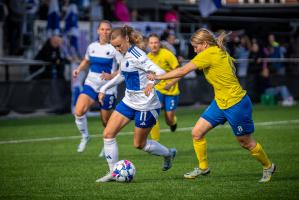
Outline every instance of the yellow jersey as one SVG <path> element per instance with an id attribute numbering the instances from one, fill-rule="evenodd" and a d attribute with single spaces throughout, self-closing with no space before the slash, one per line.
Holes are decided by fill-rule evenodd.
<path id="1" fill-rule="evenodd" d="M 165 71 L 168 72 L 172 70 L 177 68 L 179 65 L 178 61 L 174 54 L 168 50 L 163 48 L 160 48 L 160 49 L 156 55 L 154 55 L 150 53 L 147 54 L 148 58 Z M 178 83 L 177 83 L 170 88 L 169 90 L 165 90 L 164 88 L 165 86 L 173 81 L 173 79 L 168 79 L 170 80 L 161 80 L 155 87 L 155 89 L 159 91 L 161 93 L 167 95 L 173 95 L 171 96 L 177 95 L 179 94 L 179 90 Z"/>
<path id="2" fill-rule="evenodd" d="M 201 52 L 194 57 L 191 61 L 194 64 L 200 69 L 203 70 L 205 76 L 208 82 L 212 85 L 214 89 L 215 97 L 216 102 L 220 109 L 226 109 L 236 104 L 246 95 L 246 91 L 242 89 L 242 88 L 235 74 L 235 68 L 233 63 L 233 59 L 227 52 L 222 50 L 217 46 L 211 46 Z"/>

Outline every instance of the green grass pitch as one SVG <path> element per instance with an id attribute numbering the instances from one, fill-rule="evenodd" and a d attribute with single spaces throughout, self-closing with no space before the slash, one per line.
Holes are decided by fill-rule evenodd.
<path id="1" fill-rule="evenodd" d="M 102 145 L 101 133 L 102 126 L 98 118 L 92 117 L 88 118 L 89 128 L 92 139 L 84 153 L 77 153 L 76 149 L 79 142 L 79 134 L 74 123 L 74 119 L 71 115 L 13 119 L 0 119 L 0 199 L 82 199 L 86 200 L 97 199 L 159 199 L 163 200 L 170 199 L 230 199 L 299 199 L 299 106 L 288 108 L 277 106 L 269 107 L 255 105 L 253 116 L 256 123 L 254 137 L 261 143 L 271 159 L 277 166 L 277 171 L 270 182 L 266 184 L 257 183 L 262 174 L 261 166 L 250 155 L 248 151 L 241 148 L 236 141 L 228 125 L 220 126 L 210 132 L 207 137 L 208 145 L 208 157 L 211 175 L 190 180 L 183 179 L 183 174 L 197 166 L 197 160 L 193 149 L 191 135 L 191 129 L 204 109 L 186 108 L 179 108 L 177 112 L 179 130 L 173 134 L 169 132 L 162 115 L 160 115 L 161 128 L 166 130 L 161 135 L 161 143 L 169 147 L 176 147 L 178 152 L 173 164 L 173 168 L 166 172 L 161 171 L 163 158 L 149 155 L 133 148 L 133 123 L 123 129 L 117 140 L 119 145 L 120 159 L 127 159 L 133 162 L 137 170 L 136 177 L 132 183 L 108 183 L 96 184 L 95 180 L 106 173 L 108 168 L 105 159 L 97 157 Z"/>

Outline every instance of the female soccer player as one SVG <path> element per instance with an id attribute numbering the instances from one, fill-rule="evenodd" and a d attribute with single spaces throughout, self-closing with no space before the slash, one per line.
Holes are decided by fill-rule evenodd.
<path id="1" fill-rule="evenodd" d="M 84 84 L 82 93 L 80 94 L 76 103 L 75 112 L 75 122 L 79 130 L 82 135 L 82 138 L 77 150 L 79 152 L 83 152 L 85 149 L 87 144 L 90 139 L 88 131 L 86 113 L 93 103 L 94 104 L 98 99 L 98 95 L 100 88 L 117 74 L 115 61 L 118 53 L 113 46 L 109 44 L 110 34 L 112 29 L 110 21 L 102 20 L 98 27 L 97 32 L 99 36 L 99 40 L 90 44 L 87 49 L 85 57 L 77 68 L 73 72 L 73 77 L 76 78 L 80 72 L 84 70 L 89 66 L 89 71 L 86 79 Z M 116 96 L 117 92 L 117 88 L 113 87 L 107 91 L 107 94 L 101 107 L 101 111 L 100 112 L 103 125 L 105 126 L 107 123 L 112 111 L 115 107 Z"/>
<path id="2" fill-rule="evenodd" d="M 103 133 L 104 147 L 105 155 L 109 166 L 110 172 L 103 177 L 95 181 L 98 182 L 106 182 L 115 180 L 111 173 L 114 165 L 118 160 L 118 148 L 116 140 L 116 136 L 122 128 L 128 124 L 131 120 L 135 120 L 134 139 L 134 147 L 140 149 L 153 155 L 162 156 L 164 157 L 164 162 L 162 170 L 166 171 L 171 168 L 171 160 L 176 156 L 176 149 L 169 149 L 154 140 L 148 140 L 147 137 L 157 120 L 161 106 L 158 97 L 153 88 L 155 82 L 147 80 L 146 73 L 150 71 L 160 74 L 165 72 L 147 58 L 146 54 L 139 48 L 143 48 L 143 43 L 142 36 L 130 27 L 124 26 L 125 27 L 113 29 L 111 36 L 111 43 L 123 56 L 120 60 L 120 73 L 100 89 L 99 100 L 102 103 L 103 98 L 108 88 L 112 87 L 124 81 L 126 88 L 125 95 L 121 102 L 116 107 L 115 111 L 113 112 Z"/>
<path id="3" fill-rule="evenodd" d="M 179 91 L 178 82 L 179 78 L 174 79 L 160 81 L 155 87 L 160 101 L 165 111 L 165 117 L 166 123 L 170 126 L 170 130 L 173 132 L 177 129 L 177 122 L 175 113 L 178 103 L 179 96 Z M 164 48 L 161 48 L 160 37 L 156 34 L 151 34 L 148 38 L 148 44 L 150 51 L 147 55 L 150 60 L 151 60 L 161 68 L 165 71 L 168 72 L 172 70 L 177 68 L 179 65 L 178 61 L 174 54 L 170 51 Z M 160 137 L 159 125 L 158 120 L 156 124 L 152 129 L 151 134 L 152 139 L 158 141 Z"/>
<path id="4" fill-rule="evenodd" d="M 257 159 L 263 165 L 263 176 L 259 182 L 266 182 L 270 181 L 271 177 L 274 172 L 276 167 L 268 158 L 261 145 L 252 138 L 252 134 L 254 131 L 254 126 L 252 118 L 252 104 L 250 98 L 246 95 L 246 91 L 242 89 L 235 74 L 235 68 L 233 64 L 233 60 L 225 49 L 223 42 L 226 35 L 222 32 L 217 39 L 208 29 L 200 29 L 195 32 L 191 38 L 191 43 L 197 55 L 188 63 L 184 66 L 163 75 L 148 74 L 149 80 L 161 80 L 182 77 L 191 71 L 197 69 L 203 70 L 205 76 L 208 81 L 214 88 L 215 98 L 197 122 L 192 130 L 193 144 L 199 163 L 199 167 L 188 173 L 184 174 L 184 178 L 194 178 L 200 175 L 205 175 L 209 173 L 207 158 L 207 145 L 205 136 L 209 130 L 228 121 L 237 139 L 241 146 L 250 151 L 251 155 Z"/>

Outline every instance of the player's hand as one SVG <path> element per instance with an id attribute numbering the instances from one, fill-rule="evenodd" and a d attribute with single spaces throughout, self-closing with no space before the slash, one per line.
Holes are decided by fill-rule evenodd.
<path id="1" fill-rule="evenodd" d="M 73 70 L 72 74 L 73 78 L 77 78 L 80 72 L 79 68 L 77 68 Z"/>
<path id="2" fill-rule="evenodd" d="M 101 91 L 98 96 L 99 103 L 102 105 L 104 105 L 104 101 L 105 93 L 101 93 Z"/>
<path id="3" fill-rule="evenodd" d="M 102 72 L 100 76 L 102 80 L 111 80 L 113 77 L 113 75 L 108 73 Z"/>
<path id="4" fill-rule="evenodd" d="M 156 80 L 156 76 L 155 73 L 151 72 L 148 72 L 147 74 L 147 78 L 152 81 L 155 81 Z"/>
<path id="5" fill-rule="evenodd" d="M 146 96 L 149 96 L 153 89 L 154 85 L 154 84 L 151 83 L 149 84 L 145 87 L 144 92 Z"/>
<path id="6" fill-rule="evenodd" d="M 166 85 L 165 85 L 164 89 L 167 90 L 169 90 L 172 86 L 172 84 L 168 84 Z"/>

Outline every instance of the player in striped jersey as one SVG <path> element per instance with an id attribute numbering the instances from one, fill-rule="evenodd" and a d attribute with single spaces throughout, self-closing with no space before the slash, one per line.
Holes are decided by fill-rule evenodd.
<path id="1" fill-rule="evenodd" d="M 97 32 L 99 36 L 99 40 L 94 42 L 89 45 L 86 52 L 85 57 L 77 68 L 73 72 L 73 77 L 76 78 L 81 71 L 85 70 L 89 65 L 89 71 L 83 87 L 83 90 L 79 96 L 76 103 L 75 112 L 75 122 L 82 136 L 82 138 L 77 150 L 79 152 L 83 152 L 90 138 L 87 125 L 87 119 L 85 114 L 94 103 L 98 101 L 98 95 L 100 88 L 116 75 L 117 73 L 116 59 L 119 54 L 111 44 L 109 44 L 109 39 L 112 28 L 111 23 L 105 20 L 100 23 L 98 27 Z M 107 92 L 107 94 L 104 100 L 104 104 L 101 105 L 101 110 L 100 112 L 103 125 L 105 127 L 112 112 L 115 107 L 116 102 L 117 88 L 112 86 Z"/>
<path id="2" fill-rule="evenodd" d="M 120 73 L 100 89 L 99 101 L 102 101 L 104 95 L 108 89 L 124 81 L 126 88 L 125 95 L 121 102 L 117 105 L 115 110 L 112 114 L 105 129 L 103 134 L 104 138 L 104 147 L 106 159 L 108 163 L 110 171 L 108 174 L 103 177 L 95 181 L 98 182 L 103 182 L 114 181 L 115 179 L 112 174 L 113 165 L 118 161 L 118 148 L 116 140 L 116 137 L 120 130 L 132 120 L 135 120 L 134 139 L 134 144 L 135 148 L 140 149 L 153 155 L 162 156 L 164 157 L 164 163 L 162 169 L 165 171 L 171 168 L 171 160 L 176 156 L 176 149 L 169 149 L 156 141 L 147 139 L 148 136 L 158 117 L 161 105 L 157 95 L 154 89 L 154 82 L 147 79 L 146 74 L 149 72 L 154 72 L 161 75 L 164 71 L 147 58 L 146 54 L 140 49 L 143 43 L 142 36 L 128 26 L 121 28 L 117 28 L 112 31 L 111 38 L 111 43 L 123 56 L 120 61 Z"/>

